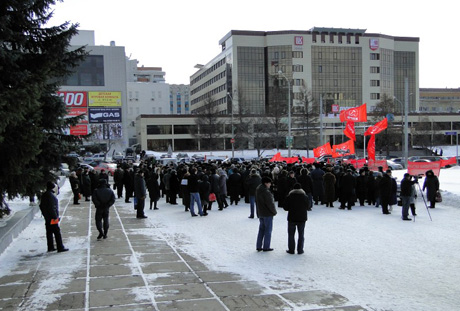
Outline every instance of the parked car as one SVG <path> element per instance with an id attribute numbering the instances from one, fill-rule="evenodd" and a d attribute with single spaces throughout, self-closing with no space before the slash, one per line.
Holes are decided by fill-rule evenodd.
<path id="1" fill-rule="evenodd" d="M 100 163 L 94 167 L 94 170 L 98 172 L 99 173 L 103 170 L 104 170 L 111 176 L 113 176 L 115 171 L 117 168 L 117 164 L 113 163 Z"/>
<path id="2" fill-rule="evenodd" d="M 124 157 L 122 152 L 115 152 L 112 156 L 112 160 L 115 161 L 122 161 Z"/>
<path id="3" fill-rule="evenodd" d="M 235 157 L 233 158 L 228 158 L 222 161 L 222 163 L 231 164 L 242 164 L 245 160 L 244 158 L 240 157 Z"/>
<path id="4" fill-rule="evenodd" d="M 399 164 L 404 168 L 405 168 L 405 164 L 403 160 L 403 158 L 397 157 L 399 158 L 394 158 L 390 160 L 397 164 Z"/>
<path id="5" fill-rule="evenodd" d="M 402 170 L 403 168 L 404 167 L 400 164 L 398 164 L 394 162 L 391 160 L 387 160 L 387 164 L 390 169 L 395 170 Z"/>
<path id="6" fill-rule="evenodd" d="M 84 163 L 81 163 L 77 166 L 83 169 L 88 168 L 90 171 L 94 169 L 94 167 L 88 164 Z"/>

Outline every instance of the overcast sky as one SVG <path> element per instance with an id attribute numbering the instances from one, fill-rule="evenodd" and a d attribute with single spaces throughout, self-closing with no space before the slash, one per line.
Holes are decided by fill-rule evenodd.
<path id="1" fill-rule="evenodd" d="M 459 32 L 460 28 L 460 2 L 452 0 L 435 2 L 394 0 L 378 1 L 352 1 L 334 0 L 315 2 L 308 0 L 235 0 L 231 1 L 197 0 L 162 1 L 142 0 L 121 1 L 117 0 L 65 0 L 53 7 L 55 11 L 51 24 L 58 24 L 68 21 L 79 24 L 80 30 L 95 30 L 96 45 L 109 45 L 111 41 L 115 41 L 117 46 L 124 46 L 127 56 L 138 60 L 140 66 L 162 67 L 166 74 L 166 82 L 172 84 L 189 84 L 189 78 L 196 70 L 193 65 L 207 63 L 220 52 L 219 40 L 231 30 L 250 30 L 265 31 L 288 30 L 308 30 L 314 27 L 356 28 L 367 29 L 367 33 L 379 33 L 392 36 L 420 37 L 420 87 L 459 88 L 460 52 Z"/>

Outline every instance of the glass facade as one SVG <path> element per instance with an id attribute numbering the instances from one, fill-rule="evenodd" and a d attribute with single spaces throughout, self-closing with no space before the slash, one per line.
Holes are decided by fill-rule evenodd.
<path id="1" fill-rule="evenodd" d="M 394 54 L 395 88 L 394 96 L 396 96 L 400 101 L 404 102 L 405 94 L 404 96 L 405 88 L 405 77 L 409 78 L 408 79 L 408 90 L 409 94 L 415 94 L 419 91 L 416 88 L 416 79 L 417 75 L 416 68 L 416 52 L 401 52 L 395 51 Z M 409 112 L 417 111 L 416 110 L 415 96 L 409 96 Z"/>
<path id="2" fill-rule="evenodd" d="M 63 86 L 104 86 L 104 57 L 101 55 L 88 55 L 82 63 L 77 67 L 75 72 L 63 83 Z"/>
<path id="3" fill-rule="evenodd" d="M 237 47 L 238 69 L 238 100 L 235 100 L 243 113 L 256 114 L 261 114 L 265 113 L 265 67 L 264 48 L 260 47 Z"/>
<path id="4" fill-rule="evenodd" d="M 320 95 L 323 95 L 324 112 L 332 112 L 332 104 L 338 104 L 341 108 L 351 107 L 355 107 L 363 103 L 362 94 L 362 49 L 359 47 L 344 47 L 312 46 L 312 68 L 314 68 L 312 75 L 312 95 L 318 106 L 319 105 Z"/>
<path id="5" fill-rule="evenodd" d="M 147 125 L 147 135 L 164 134 L 172 134 L 172 125 Z"/>

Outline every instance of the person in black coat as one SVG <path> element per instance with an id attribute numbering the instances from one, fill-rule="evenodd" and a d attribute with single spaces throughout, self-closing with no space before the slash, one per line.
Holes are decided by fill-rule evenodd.
<path id="1" fill-rule="evenodd" d="M 385 214 L 391 214 L 388 208 L 389 204 L 391 200 L 392 188 L 392 180 L 390 174 L 391 174 L 391 170 L 387 170 L 383 175 L 379 182 L 380 196 L 380 203 L 382 206 L 382 213 Z"/>
<path id="2" fill-rule="evenodd" d="M 59 203 L 57 198 L 55 194 L 57 191 L 57 186 L 53 182 L 49 181 L 47 184 L 47 189 L 41 197 L 40 204 L 40 209 L 45 220 L 46 234 L 47 239 L 48 253 L 56 250 L 53 239 L 53 236 L 56 242 L 57 251 L 62 252 L 69 251 L 63 244 L 59 224 L 60 220 L 59 213 Z"/>
<path id="3" fill-rule="evenodd" d="M 287 216 L 288 226 L 288 249 L 286 252 L 290 254 L 294 254 L 295 246 L 295 235 L 296 229 L 298 232 L 297 250 L 298 254 L 304 254 L 304 234 L 305 224 L 308 219 L 307 212 L 310 207 L 311 203 L 309 198 L 301 188 L 301 184 L 296 183 L 293 190 L 289 194 L 286 199 L 284 209 L 289 212 Z"/>
<path id="4" fill-rule="evenodd" d="M 346 209 L 351 210 L 354 203 L 355 192 L 356 188 L 356 180 L 354 176 L 352 174 L 352 170 L 348 169 L 346 173 L 341 177 L 340 182 L 340 188 L 341 196 L 340 194 L 341 201 L 341 205 L 339 209 L 343 209 L 348 208 Z"/>
<path id="5" fill-rule="evenodd" d="M 80 191 L 81 185 L 80 187 L 80 182 L 76 174 L 76 172 L 71 172 L 70 177 L 69 175 L 69 180 L 74 197 L 73 198 L 73 204 L 77 205 L 81 204 L 77 201 L 79 201 Z"/>
<path id="6" fill-rule="evenodd" d="M 430 203 L 430 208 L 435 208 L 437 191 L 439 190 L 439 180 L 432 170 L 428 170 L 430 171 L 427 171 L 425 175 L 426 175 L 425 180 L 423 186 L 423 191 L 427 190 L 427 199 Z"/>
<path id="7" fill-rule="evenodd" d="M 99 181 L 98 188 L 93 192 L 92 196 L 92 200 L 96 208 L 95 220 L 97 231 L 98 229 L 99 234 L 97 238 L 99 240 L 102 238 L 106 239 L 109 227 L 109 208 L 114 204 L 115 200 L 115 195 L 108 185 L 106 179 L 100 179 Z"/>
<path id="8" fill-rule="evenodd" d="M 321 169 L 319 164 L 315 164 L 315 169 L 311 171 L 310 175 L 313 181 L 313 199 L 316 206 L 320 201 L 322 205 L 323 203 L 324 189 L 323 181 L 323 177 L 325 173 L 322 169 Z"/>
<path id="9" fill-rule="evenodd" d="M 160 197 L 160 187 L 158 181 L 159 177 L 157 173 L 155 171 L 151 170 L 148 177 L 146 181 L 146 185 L 149 193 L 150 203 L 150 210 L 152 210 L 152 206 L 154 210 L 158 210 L 157 203 Z"/>
<path id="10" fill-rule="evenodd" d="M 199 183 L 199 189 L 200 199 L 202 204 L 203 210 L 203 215 L 208 215 L 207 213 L 209 202 L 209 196 L 211 188 L 208 175 L 204 174 L 202 174 Z"/>
<path id="11" fill-rule="evenodd" d="M 135 175 L 134 180 L 134 195 L 137 201 L 136 207 L 137 213 L 136 217 L 139 218 L 147 218 L 147 217 L 144 213 L 145 202 L 146 194 L 146 185 L 144 177 L 144 173 L 143 170 L 139 170 Z"/>
<path id="12" fill-rule="evenodd" d="M 85 168 L 81 175 L 81 183 L 80 181 L 82 194 L 85 198 L 85 201 L 90 201 L 89 197 L 91 196 L 91 180 L 88 169 L 86 166 Z"/>
<path id="13" fill-rule="evenodd" d="M 250 174 L 246 181 L 245 186 L 246 189 L 249 197 L 250 207 L 250 216 L 247 218 L 254 218 L 255 207 L 256 203 L 256 191 L 257 187 L 261 184 L 261 178 L 255 169 L 252 169 Z"/>
<path id="14" fill-rule="evenodd" d="M 173 170 L 172 169 L 171 174 L 169 181 L 169 185 L 170 189 L 169 190 L 170 195 L 169 199 L 169 203 L 173 205 L 177 205 L 177 196 L 180 190 L 180 181 L 177 175 L 177 174 L 176 170 Z"/>
<path id="15" fill-rule="evenodd" d="M 309 198 L 311 203 L 310 206 L 309 210 L 311 210 L 311 208 L 313 201 L 312 191 L 313 187 L 313 181 L 311 177 L 307 168 L 303 168 L 300 173 L 300 175 L 297 179 L 300 184 L 302 189 Z"/>
<path id="16" fill-rule="evenodd" d="M 117 192 L 117 198 L 122 198 L 123 186 L 123 176 L 124 172 L 120 165 L 117 165 L 117 169 L 115 171 L 113 176 L 114 184 L 116 188 Z"/>
<path id="17" fill-rule="evenodd" d="M 278 207 L 284 207 L 284 203 L 287 196 L 289 192 L 287 180 L 287 171 L 283 169 L 279 174 L 278 177 L 277 189 L 278 199 Z"/>
<path id="18" fill-rule="evenodd" d="M 237 168 L 234 168 L 231 175 L 229 175 L 228 182 L 228 193 L 230 197 L 230 204 L 231 206 L 234 202 L 237 206 L 242 192 L 242 177 Z"/>
<path id="19" fill-rule="evenodd" d="M 128 200 L 132 197 L 133 189 L 133 180 L 132 175 L 133 177 L 133 173 L 132 169 L 125 168 L 122 179 L 125 190 L 125 203 L 130 203 L 132 202 Z"/>
<path id="20" fill-rule="evenodd" d="M 366 201 L 368 190 L 368 176 L 366 173 L 364 169 L 360 170 L 359 175 L 356 179 L 356 195 L 359 201 L 360 205 L 360 206 L 364 206 L 365 201 Z"/>

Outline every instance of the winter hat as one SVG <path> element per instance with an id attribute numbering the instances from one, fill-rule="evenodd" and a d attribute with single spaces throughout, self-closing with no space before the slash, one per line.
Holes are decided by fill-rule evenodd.
<path id="1" fill-rule="evenodd" d="M 301 189 L 301 185 L 299 183 L 295 183 L 294 185 L 294 189 Z"/>
<path id="2" fill-rule="evenodd" d="M 98 186 L 106 186 L 107 185 L 107 181 L 104 179 L 100 179 L 98 183 Z"/>
<path id="3" fill-rule="evenodd" d="M 268 177 L 264 176 L 261 181 L 262 181 L 263 184 L 268 183 L 272 183 L 272 179 Z"/>
<path id="4" fill-rule="evenodd" d="M 55 184 L 51 181 L 48 181 L 46 186 L 47 188 L 47 190 L 53 190 L 55 188 Z"/>

